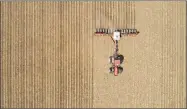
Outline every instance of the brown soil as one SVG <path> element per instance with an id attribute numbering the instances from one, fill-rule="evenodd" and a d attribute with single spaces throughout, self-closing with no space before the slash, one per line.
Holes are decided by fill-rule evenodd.
<path id="1" fill-rule="evenodd" d="M 182 108 L 186 107 L 186 53 L 186 6 L 185 2 L 145 2 L 140 2 L 50 2 L 1 2 L 1 72 L 1 101 L 0 103 L 2 108 L 42 108 L 83 107 L 150 107 L 154 108 L 158 107 L 162 108 L 167 107 L 173 108 L 178 107 Z M 125 61 L 123 65 L 124 70 L 123 73 L 116 77 L 108 73 L 109 64 L 107 59 L 113 52 L 113 43 L 109 36 L 98 36 L 94 35 L 94 30 L 101 27 L 108 28 L 137 28 L 141 33 L 136 37 L 123 37 L 119 43 L 119 52 L 125 56 Z"/>

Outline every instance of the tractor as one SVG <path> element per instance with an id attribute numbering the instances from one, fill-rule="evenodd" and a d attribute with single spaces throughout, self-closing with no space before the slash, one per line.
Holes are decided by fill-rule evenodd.
<path id="1" fill-rule="evenodd" d="M 109 57 L 109 62 L 111 65 L 110 69 L 109 67 L 109 72 L 113 74 L 115 75 L 113 76 L 119 76 L 117 75 L 123 72 L 123 67 L 121 67 L 121 63 L 122 64 L 124 60 L 124 56 L 123 55 L 118 53 L 119 49 L 118 48 L 118 43 L 121 37 L 124 36 L 137 36 L 135 35 L 140 34 L 138 33 L 140 32 L 135 29 L 109 29 L 99 28 L 98 30 L 97 28 L 95 34 L 101 34 L 110 35 L 114 43 L 115 47 L 113 55 Z"/>

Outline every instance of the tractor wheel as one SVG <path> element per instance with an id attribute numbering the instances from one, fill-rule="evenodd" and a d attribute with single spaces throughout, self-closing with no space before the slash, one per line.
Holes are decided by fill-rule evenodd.
<path id="1" fill-rule="evenodd" d="M 123 72 L 123 68 L 119 66 L 118 69 L 118 73 L 122 73 Z"/>
<path id="2" fill-rule="evenodd" d="M 112 61 L 113 56 L 110 56 L 109 58 L 109 62 L 111 65 Z"/>
<path id="3" fill-rule="evenodd" d="M 110 67 L 109 69 L 109 73 L 114 73 L 114 67 Z"/>
<path id="4" fill-rule="evenodd" d="M 124 56 L 122 55 L 118 55 L 117 58 L 118 59 L 120 60 L 120 64 L 122 64 L 124 60 Z"/>

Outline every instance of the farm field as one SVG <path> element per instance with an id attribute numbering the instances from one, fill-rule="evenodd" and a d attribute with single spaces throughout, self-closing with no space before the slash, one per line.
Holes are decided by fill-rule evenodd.
<path id="1" fill-rule="evenodd" d="M 94 108 L 105 107 L 134 108 L 142 107 L 163 108 L 165 107 L 170 108 L 177 107 L 182 108 L 186 107 L 186 2 L 164 2 L 159 1 L 149 2 L 145 1 L 137 2 L 53 2 L 0 2 L 0 9 L 1 15 L 0 20 L 1 24 L 0 31 L 1 35 L 0 40 L 0 53 L 1 59 L 0 63 L 1 67 L 0 71 L 1 89 L 0 106 L 3 108 L 55 108 L 96 107 Z M 110 66 L 108 62 L 108 57 L 113 54 L 114 46 L 110 37 L 104 36 L 98 36 L 94 35 L 95 28 L 136 28 L 141 32 L 137 37 L 123 37 L 119 43 L 119 52 L 125 56 L 125 61 L 122 66 L 124 70 L 123 73 L 116 77 L 108 73 L 108 69 Z"/>

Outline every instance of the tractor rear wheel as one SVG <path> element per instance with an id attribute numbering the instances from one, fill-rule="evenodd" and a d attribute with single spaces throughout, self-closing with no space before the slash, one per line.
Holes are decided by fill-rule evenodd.
<path id="1" fill-rule="evenodd" d="M 120 60 L 120 64 L 122 64 L 124 60 L 124 56 L 123 55 L 119 55 L 118 54 L 117 59 Z"/>
<path id="2" fill-rule="evenodd" d="M 109 58 L 109 62 L 111 65 L 112 61 L 113 56 L 110 56 Z"/>

